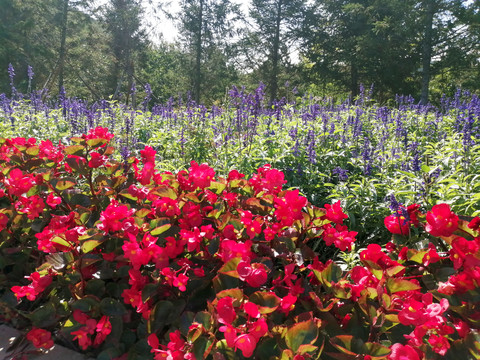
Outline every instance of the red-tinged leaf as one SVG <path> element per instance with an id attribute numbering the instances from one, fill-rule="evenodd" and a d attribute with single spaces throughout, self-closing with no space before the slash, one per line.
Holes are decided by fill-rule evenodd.
<path id="1" fill-rule="evenodd" d="M 212 326 L 213 321 L 212 317 L 210 313 L 206 311 L 203 311 L 199 312 L 195 315 L 194 322 L 201 324 L 206 330 L 210 330 Z"/>
<path id="2" fill-rule="evenodd" d="M 94 139 L 89 139 L 86 141 L 87 145 L 93 148 L 99 147 L 107 143 L 108 141 L 107 139 L 101 138 L 92 138 Z"/>
<path id="3" fill-rule="evenodd" d="M 325 303 L 322 302 L 322 301 L 315 292 L 310 292 L 309 294 L 311 298 L 314 302 L 317 307 L 317 309 L 323 312 L 327 312 L 331 310 L 337 302 L 338 302 L 342 299 L 336 298 L 330 299 Z"/>
<path id="4" fill-rule="evenodd" d="M 88 241 L 84 241 L 81 246 L 81 249 L 83 253 L 88 253 L 90 252 L 98 246 L 102 244 L 105 240 L 86 240 Z"/>
<path id="5" fill-rule="evenodd" d="M 269 207 L 262 204 L 259 198 L 248 198 L 245 202 L 245 208 L 254 212 L 259 213 L 265 213 L 269 212 L 270 208 Z"/>
<path id="6" fill-rule="evenodd" d="M 385 317 L 386 320 L 392 322 L 394 324 L 396 324 L 400 322 L 397 314 L 386 314 Z"/>
<path id="7" fill-rule="evenodd" d="M 217 299 L 220 299 L 228 296 L 232 298 L 237 300 L 237 302 L 242 302 L 244 298 L 244 296 L 243 291 L 238 288 L 233 288 L 235 289 L 229 289 L 223 290 L 216 294 Z"/>
<path id="8" fill-rule="evenodd" d="M 71 245 L 69 242 L 62 238 L 58 236 L 55 236 L 52 240 L 51 238 L 51 242 L 64 246 L 68 248 L 68 247 L 72 247 L 72 243 Z"/>
<path id="9" fill-rule="evenodd" d="M 102 155 L 107 156 L 111 155 L 115 152 L 115 148 L 111 146 L 108 146 L 103 149 L 105 149 L 102 153 Z"/>
<path id="10" fill-rule="evenodd" d="M 421 288 L 419 285 L 412 282 L 408 280 L 395 278 L 388 278 L 387 281 L 386 286 L 389 293 L 394 293 L 402 291 L 420 290 Z"/>
<path id="11" fill-rule="evenodd" d="M 173 200 L 175 200 L 179 197 L 178 196 L 174 189 L 171 188 L 166 186 L 164 186 L 162 187 L 156 188 L 153 192 L 152 190 L 152 194 L 157 195 L 160 197 L 167 197 Z"/>
<path id="12" fill-rule="evenodd" d="M 191 343 L 195 342 L 203 333 L 204 331 L 204 327 L 201 325 L 199 325 L 195 327 L 188 331 L 187 338 L 187 340 Z"/>
<path id="13" fill-rule="evenodd" d="M 221 182 L 212 181 L 207 189 L 213 192 L 218 195 L 222 193 L 226 187 L 226 184 L 220 183 Z"/>
<path id="14" fill-rule="evenodd" d="M 141 218 L 143 218 L 151 213 L 151 210 L 149 209 L 143 208 L 141 209 L 137 211 L 136 210 L 135 216 Z"/>
<path id="15" fill-rule="evenodd" d="M 31 146 L 26 149 L 26 153 L 31 156 L 37 156 L 39 153 L 39 147 L 37 146 Z"/>
<path id="16" fill-rule="evenodd" d="M 71 141 L 76 143 L 79 144 L 82 142 L 84 142 L 84 138 L 80 137 L 71 137 L 70 139 Z"/>
<path id="17" fill-rule="evenodd" d="M 254 303 L 259 307 L 259 312 L 262 314 L 266 314 L 274 312 L 280 304 L 281 300 L 277 295 L 272 292 L 257 291 L 250 296 L 249 300 Z"/>
<path id="18" fill-rule="evenodd" d="M 197 204 L 201 203 L 201 201 L 196 194 L 192 192 L 193 193 L 189 193 L 185 195 L 185 198 Z"/>
<path id="19" fill-rule="evenodd" d="M 352 352 L 352 347 L 358 347 L 358 345 L 354 343 L 358 339 L 353 338 L 355 337 L 351 335 L 340 335 L 333 337 L 330 339 L 330 343 L 337 349 L 341 352 L 345 354 L 353 356 L 357 356 L 359 354 L 353 351 Z M 363 343 L 359 345 L 361 346 L 364 343 L 362 342 Z"/>
<path id="20" fill-rule="evenodd" d="M 82 155 L 82 153 L 85 148 L 83 145 L 72 145 L 64 148 L 64 152 L 69 155 Z"/>
<path id="21" fill-rule="evenodd" d="M 129 190 L 123 190 L 118 194 L 123 197 L 131 200 L 136 201 L 138 200 L 138 198 L 132 195 L 127 191 Z"/>
<path id="22" fill-rule="evenodd" d="M 298 354 L 303 355 L 307 353 L 316 351 L 318 348 L 317 346 L 309 344 L 303 344 L 299 346 L 297 352 Z"/>
<path id="23" fill-rule="evenodd" d="M 292 360 L 294 358 L 294 354 L 291 350 L 287 349 L 286 349 L 282 352 L 280 360 Z"/>
<path id="24" fill-rule="evenodd" d="M 172 225 L 170 224 L 165 224 L 161 226 L 159 226 L 155 228 L 150 232 L 152 236 L 157 236 L 161 234 L 170 229 Z"/>
<path id="25" fill-rule="evenodd" d="M 113 178 L 112 177 L 111 184 L 112 188 L 115 189 L 122 185 L 127 181 L 127 177 L 123 176 L 118 176 Z"/>
<path id="26" fill-rule="evenodd" d="M 372 360 L 380 360 L 385 359 L 385 357 L 389 355 L 391 352 L 390 348 L 382 345 L 378 343 L 366 342 L 364 345 L 364 351 L 361 353 L 364 355 L 370 355 Z"/>
<path id="27" fill-rule="evenodd" d="M 318 325 L 312 320 L 308 320 L 310 321 L 301 322 L 289 327 L 285 335 L 286 345 L 296 354 L 300 346 L 306 344 L 313 344 L 316 340 L 318 336 Z"/>
<path id="28" fill-rule="evenodd" d="M 218 272 L 232 277 L 239 278 L 239 276 L 237 270 L 238 265 L 241 261 L 242 260 L 241 256 L 236 258 L 232 258 L 219 269 Z"/>
<path id="29" fill-rule="evenodd" d="M 391 277 L 396 275 L 406 269 L 405 268 L 405 267 L 401 265 L 398 265 L 390 267 L 386 270 L 386 274 Z"/>
<path id="30" fill-rule="evenodd" d="M 327 287 L 331 287 L 332 286 L 332 282 L 337 282 L 342 278 L 343 272 L 341 268 L 340 268 L 336 263 L 332 262 L 322 270 L 321 271 L 317 270 L 314 269 L 313 271 L 318 280 Z"/>
<path id="31" fill-rule="evenodd" d="M 66 180 L 60 180 L 62 181 L 58 181 L 55 186 L 57 190 L 61 191 L 69 189 L 75 186 L 76 184 L 75 182 Z"/>
<path id="32" fill-rule="evenodd" d="M 423 264 L 423 260 L 424 256 L 428 253 L 428 250 L 424 250 L 420 251 L 413 249 L 409 249 L 407 252 L 407 259 L 411 261 L 413 261 L 420 264 Z"/>

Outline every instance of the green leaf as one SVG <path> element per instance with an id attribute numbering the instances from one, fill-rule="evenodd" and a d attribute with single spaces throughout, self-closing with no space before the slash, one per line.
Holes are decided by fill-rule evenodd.
<path id="1" fill-rule="evenodd" d="M 109 316 L 122 316 L 126 314 L 127 312 L 123 304 L 119 301 L 115 299 L 111 298 L 104 298 L 100 303 L 100 309 L 103 314 Z"/>
<path id="2" fill-rule="evenodd" d="M 221 291 L 220 292 L 216 294 L 217 299 L 221 299 L 221 298 L 229 296 L 234 299 L 235 299 L 240 302 L 243 301 L 244 296 L 243 291 L 238 288 L 233 288 L 235 289 L 229 289 Z"/>
<path id="3" fill-rule="evenodd" d="M 81 299 L 78 300 L 74 302 L 71 306 L 73 310 L 80 310 L 83 312 L 88 312 L 99 305 L 99 301 L 92 297 L 87 295 Z"/>
<path id="4" fill-rule="evenodd" d="M 172 225 L 170 224 L 165 224 L 163 225 L 155 228 L 151 231 L 151 235 L 156 236 L 157 236 L 163 233 L 169 229 L 170 229 Z"/>
<path id="5" fill-rule="evenodd" d="M 207 189 L 213 192 L 218 195 L 222 193 L 226 187 L 226 184 L 225 184 L 218 182 L 212 181 Z"/>
<path id="6" fill-rule="evenodd" d="M 285 340 L 288 347 L 289 347 L 295 354 L 301 345 L 309 344 L 313 344 L 316 340 L 318 336 L 318 327 L 313 320 L 308 320 L 310 321 L 300 322 L 288 328 L 285 336 Z"/>
<path id="7" fill-rule="evenodd" d="M 158 285 L 154 284 L 148 284 L 144 286 L 142 290 L 142 301 L 145 302 L 146 302 L 155 295 L 158 289 Z"/>
<path id="8" fill-rule="evenodd" d="M 82 153 L 85 148 L 83 145 L 72 145 L 64 148 L 64 152 L 69 155 L 82 155 Z"/>
<path id="9" fill-rule="evenodd" d="M 88 253 L 106 241 L 106 239 L 102 237 L 103 238 L 97 239 L 90 239 L 82 242 L 81 247 L 82 252 L 86 254 L 87 253 Z M 97 238 L 99 237 L 98 235 Z"/>
<path id="10" fill-rule="evenodd" d="M 149 333 L 157 332 L 163 329 L 166 325 L 170 324 L 173 319 L 171 319 L 172 315 L 176 313 L 172 310 L 174 310 L 174 306 L 172 302 L 166 300 L 162 300 L 157 302 L 154 307 L 150 315 L 147 325 L 147 329 Z"/>
<path id="11" fill-rule="evenodd" d="M 107 139 L 101 138 L 92 138 L 94 139 L 89 139 L 86 141 L 87 145 L 93 148 L 96 148 L 101 146 L 107 143 L 108 141 Z"/>
<path id="12" fill-rule="evenodd" d="M 73 181 L 69 180 L 60 180 L 56 182 L 55 187 L 57 190 L 61 191 L 69 189 L 75 186 L 77 184 Z"/>
<path id="13" fill-rule="evenodd" d="M 368 342 L 364 344 L 365 351 L 362 353 L 365 355 L 370 355 L 372 360 L 377 360 L 383 359 L 388 355 L 392 352 L 391 351 L 389 347 L 384 346 L 379 343 L 376 343 Z"/>
<path id="14" fill-rule="evenodd" d="M 57 322 L 56 313 L 55 307 L 53 303 L 50 302 L 38 308 L 30 314 L 28 316 L 34 326 L 42 328 L 51 326 Z"/>
<path id="15" fill-rule="evenodd" d="M 251 297 L 248 299 L 259 307 L 259 312 L 262 314 L 266 314 L 274 312 L 280 304 L 281 300 L 274 292 L 268 292 L 258 291 L 249 296 Z"/>
<path id="16" fill-rule="evenodd" d="M 197 338 L 193 344 L 193 355 L 194 353 L 196 359 L 206 359 L 209 354 L 211 350 L 212 341 L 211 340 L 204 337 L 205 336 L 201 336 Z"/>
<path id="17" fill-rule="evenodd" d="M 219 273 L 231 276 L 236 278 L 240 278 L 239 277 L 237 270 L 238 265 L 241 261 L 242 259 L 241 257 L 237 257 L 231 259 L 221 267 L 218 271 Z"/>
<path id="18" fill-rule="evenodd" d="M 386 286 L 389 293 L 394 293 L 402 291 L 420 290 L 421 288 L 420 286 L 408 280 L 395 278 L 388 278 L 387 281 Z"/>

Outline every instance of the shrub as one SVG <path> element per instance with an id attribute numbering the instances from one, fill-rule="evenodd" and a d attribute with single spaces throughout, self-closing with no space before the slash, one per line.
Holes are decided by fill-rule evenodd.
<path id="1" fill-rule="evenodd" d="M 458 219 L 447 205 L 439 205 L 425 215 L 415 206 L 400 210 L 386 220 L 386 226 L 396 234 L 385 249 L 373 243 L 360 253 L 360 265 L 343 269 L 332 259 L 322 263 L 311 247 L 318 240 L 346 252 L 351 250 L 356 234 L 343 225 L 345 216 L 339 202 L 321 208 L 313 206 L 295 189 L 283 189 L 285 181 L 283 173 L 265 164 L 249 179 L 234 169 L 225 179 L 217 177 L 213 168 L 193 161 L 188 171 L 160 173 L 155 167 L 156 152 L 148 145 L 138 156 L 121 163 L 113 159 L 114 149 L 108 145 L 113 136 L 106 128 L 95 128 L 83 136 L 72 138 L 72 145 L 54 145 L 48 141 L 19 138 L 0 140 L 0 251 L 0 264 L 3 287 L 0 300 L 2 318 L 27 332 L 26 338 L 39 348 L 50 348 L 55 340 L 102 359 L 203 359 L 406 359 L 478 358 L 480 346 L 479 325 L 480 245 L 478 217 L 469 223 Z M 431 243 L 424 249 L 418 250 L 402 246 L 414 230 Z"/>

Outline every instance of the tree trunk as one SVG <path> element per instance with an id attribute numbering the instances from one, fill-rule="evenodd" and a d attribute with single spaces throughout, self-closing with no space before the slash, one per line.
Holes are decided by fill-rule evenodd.
<path id="1" fill-rule="evenodd" d="M 275 32 L 273 44 L 272 63 L 272 72 L 270 80 L 270 102 L 272 103 L 277 98 L 278 92 L 278 71 L 279 56 L 280 34 L 280 28 L 282 16 L 282 0 L 278 0 L 277 4 L 277 8 L 275 28 Z"/>
<path id="2" fill-rule="evenodd" d="M 358 69 L 356 64 L 352 61 L 350 65 L 350 71 L 351 81 L 350 88 L 352 100 L 354 100 L 357 95 L 358 95 L 359 86 L 358 81 Z"/>
<path id="3" fill-rule="evenodd" d="M 63 0 L 62 22 L 61 27 L 61 40 L 59 54 L 59 69 L 58 88 L 59 94 L 64 86 L 64 68 L 67 49 L 66 51 L 66 47 L 67 23 L 69 0 Z"/>
<path id="4" fill-rule="evenodd" d="M 428 103 L 429 93 L 429 85 L 431 76 L 430 71 L 432 54 L 433 40 L 432 33 L 433 35 L 433 19 L 435 11 L 435 0 L 428 0 L 424 3 L 426 3 L 425 26 L 424 37 L 422 47 L 423 47 L 422 62 L 422 87 L 421 94 L 420 103 L 424 105 Z"/>
<path id="5" fill-rule="evenodd" d="M 196 45 L 195 43 L 196 51 L 195 67 L 194 82 L 194 99 L 198 105 L 200 101 L 201 81 L 201 66 L 202 44 L 202 40 L 203 18 L 203 12 L 204 0 L 199 0 L 200 5 L 198 17 L 198 30 L 196 36 Z"/>

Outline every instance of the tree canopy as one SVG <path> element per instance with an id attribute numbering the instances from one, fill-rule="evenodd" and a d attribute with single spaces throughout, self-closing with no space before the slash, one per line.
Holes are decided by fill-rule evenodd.
<path id="1" fill-rule="evenodd" d="M 64 89 L 70 94 L 90 100 L 112 97 L 136 105 L 135 92 L 150 84 L 153 96 L 159 101 L 167 101 L 170 97 L 189 96 L 195 101 L 209 104 L 221 98 L 232 85 L 243 85 L 252 88 L 263 82 L 270 101 L 286 96 L 289 89 L 296 88 L 300 93 L 309 91 L 319 95 L 357 95 L 361 84 L 373 87 L 373 93 L 381 102 L 397 94 L 412 95 L 418 101 L 424 103 L 437 99 L 443 94 L 451 95 L 460 87 L 476 92 L 480 91 L 480 5 L 478 1 L 440 0 L 249 0 L 246 7 L 233 0 L 182 0 L 178 2 L 180 11 L 167 14 L 175 23 L 179 32 L 178 41 L 168 42 L 164 39 L 153 42 L 147 35 L 149 25 L 161 29 L 166 25 L 159 20 L 156 24 L 146 22 L 151 1 L 108 0 L 101 3 L 90 0 L 0 0 L 0 70 L 0 93 L 12 94 L 12 86 L 20 92 L 39 91 L 55 96 Z M 159 6 L 166 10 L 169 1 L 159 1 Z"/>

